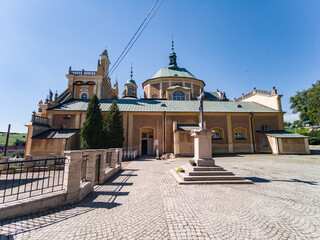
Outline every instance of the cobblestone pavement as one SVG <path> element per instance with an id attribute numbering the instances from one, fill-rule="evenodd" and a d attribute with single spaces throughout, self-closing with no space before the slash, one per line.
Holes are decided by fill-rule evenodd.
<path id="1" fill-rule="evenodd" d="M 116 177 L 99 187 L 82 202 L 73 206 L 58 209 L 41 214 L 23 217 L 0 223 L 0 239 L 156 239 L 320 239 L 320 155 L 293 155 L 283 156 L 261 155 L 238 155 L 236 156 L 216 156 L 216 164 L 221 166 L 239 175 L 252 179 L 256 183 L 251 185 L 189 185 L 179 186 L 169 174 L 170 169 L 187 163 L 187 159 L 159 160 L 144 158 L 126 164 L 124 170 Z"/>

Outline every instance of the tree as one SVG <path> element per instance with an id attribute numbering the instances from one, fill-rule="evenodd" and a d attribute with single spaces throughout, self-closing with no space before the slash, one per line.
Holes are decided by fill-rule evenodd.
<path id="1" fill-rule="evenodd" d="M 104 148 L 105 146 L 106 140 L 105 142 L 106 135 L 104 130 L 103 129 L 103 120 L 102 113 L 101 113 L 99 101 L 96 95 L 93 95 L 93 96 L 88 106 L 86 114 L 86 119 L 81 130 L 81 148 L 84 149 L 93 149 Z"/>
<path id="2" fill-rule="evenodd" d="M 298 91 L 295 96 L 291 97 L 290 100 L 291 105 L 290 108 L 294 110 L 292 111 L 295 113 L 300 113 L 299 117 L 301 122 L 308 122 L 312 124 L 313 125 L 318 125 L 320 122 L 320 79 L 316 84 L 312 84 L 312 87 L 307 90 L 304 90 L 300 92 Z"/>
<path id="3" fill-rule="evenodd" d="M 124 137 L 123 133 L 124 131 L 122 124 L 120 112 L 116 102 L 114 100 L 107 114 L 105 119 L 104 130 L 106 133 L 108 137 L 107 138 L 107 142 L 106 146 L 109 148 L 121 148 L 123 147 Z"/>

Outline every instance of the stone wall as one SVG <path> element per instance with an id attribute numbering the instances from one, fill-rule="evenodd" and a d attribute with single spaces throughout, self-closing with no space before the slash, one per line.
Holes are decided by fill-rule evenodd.
<path id="1" fill-rule="evenodd" d="M 95 184 L 101 184 L 107 180 L 121 169 L 122 161 L 122 148 L 114 148 L 110 149 L 96 149 L 84 150 L 65 151 L 64 154 L 66 158 L 63 180 L 63 190 L 58 191 L 18 200 L 7 203 L 0 203 L 0 221 L 12 218 L 40 212 L 59 207 L 77 203 L 81 201 L 89 194 L 93 192 Z M 85 182 L 80 181 L 82 163 L 84 155 L 87 155 L 87 165 L 85 175 Z M 100 156 L 99 178 L 96 177 L 96 165 L 98 156 Z M 112 152 L 111 163 L 107 164 L 106 159 L 109 152 Z M 32 156 L 28 156 L 27 159 L 32 160 Z M 4 157 L 1 161 L 5 160 Z"/>

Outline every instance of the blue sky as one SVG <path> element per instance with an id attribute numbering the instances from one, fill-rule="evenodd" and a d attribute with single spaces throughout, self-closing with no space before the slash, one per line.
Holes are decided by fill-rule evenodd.
<path id="1" fill-rule="evenodd" d="M 171 38 L 174 34 L 178 65 L 187 69 L 198 78 L 206 82 L 206 91 L 223 90 L 231 100 L 256 88 L 270 91 L 274 85 L 282 95 L 283 110 L 291 114 L 289 100 L 298 90 L 307 89 L 320 78 L 320 13 L 320 0 L 273 0 L 192 0 L 165 0 L 159 10 L 134 46 L 112 76 L 112 82 L 117 76 L 122 94 L 124 84 L 130 76 L 130 65 L 133 61 L 135 79 L 139 87 L 138 96 L 143 96 L 141 84 L 156 73 L 159 68 L 168 66 Z M 48 94 L 49 88 L 60 93 L 66 89 L 67 83 L 65 76 L 70 65 L 74 69 L 96 70 L 97 60 L 106 46 L 112 63 L 114 63 L 153 4 L 155 0 L 124 1 L 120 0 L 74 1 L 13 0 L 9 1 L 0 0 L 0 99 L 2 107 L 0 117 L 0 131 L 6 131 L 8 123 L 12 123 L 12 132 L 27 132 L 24 124 L 30 120 L 32 111 L 37 109 L 38 102 Z"/>

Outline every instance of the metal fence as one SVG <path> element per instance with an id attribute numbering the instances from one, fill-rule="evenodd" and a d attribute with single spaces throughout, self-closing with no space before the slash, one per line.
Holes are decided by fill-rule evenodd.
<path id="1" fill-rule="evenodd" d="M 87 181 L 86 179 L 87 165 L 88 159 L 88 155 L 83 155 L 82 158 L 81 165 L 80 178 L 80 182 L 82 183 Z"/>
<path id="2" fill-rule="evenodd" d="M 106 155 L 106 166 L 111 166 L 111 164 L 112 152 L 107 152 Z"/>
<path id="3" fill-rule="evenodd" d="M 55 158 L 41 159 L 22 161 L 9 161 L 0 163 L 0 204 L 31 197 L 63 190 L 65 161 L 65 157 L 59 157 Z"/>

